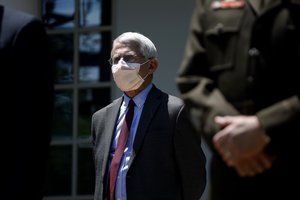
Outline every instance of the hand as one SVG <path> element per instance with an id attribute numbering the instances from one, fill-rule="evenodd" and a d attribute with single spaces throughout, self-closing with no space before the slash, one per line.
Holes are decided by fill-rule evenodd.
<path id="1" fill-rule="evenodd" d="M 216 149 L 227 162 L 227 163 L 232 164 L 241 159 L 244 158 L 250 157 L 258 153 L 263 151 L 266 146 L 270 141 L 270 138 L 266 135 L 264 131 L 260 126 L 259 122 L 256 116 L 225 116 L 223 117 L 216 117 L 215 121 L 221 129 L 213 138 L 213 143 Z"/>
<path id="2" fill-rule="evenodd" d="M 235 169 L 239 176 L 244 177 L 252 177 L 258 174 L 262 173 L 267 170 L 271 168 L 273 163 L 275 159 L 275 157 L 272 157 L 268 155 L 264 152 L 260 152 L 247 158 L 241 159 L 237 161 L 233 164 L 233 163 L 229 165 Z"/>

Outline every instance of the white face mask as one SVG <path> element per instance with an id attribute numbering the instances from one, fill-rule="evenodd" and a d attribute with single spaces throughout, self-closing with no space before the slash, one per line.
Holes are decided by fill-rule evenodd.
<path id="1" fill-rule="evenodd" d="M 136 90 L 137 89 L 141 86 L 144 81 L 144 79 L 138 74 L 140 69 L 140 66 L 148 62 L 149 60 L 143 63 L 128 63 L 123 60 L 123 58 L 121 58 L 118 62 L 117 64 L 112 65 L 112 72 L 115 82 L 120 89 L 125 92 L 128 91 Z M 144 77 L 145 78 L 146 78 L 148 74 Z"/>

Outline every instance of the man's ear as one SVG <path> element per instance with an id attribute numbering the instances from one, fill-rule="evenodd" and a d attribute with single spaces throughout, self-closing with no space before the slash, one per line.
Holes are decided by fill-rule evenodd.
<path id="1" fill-rule="evenodd" d="M 158 62 L 157 58 L 152 58 L 150 61 L 149 73 L 153 74 L 156 70 L 158 66 Z"/>

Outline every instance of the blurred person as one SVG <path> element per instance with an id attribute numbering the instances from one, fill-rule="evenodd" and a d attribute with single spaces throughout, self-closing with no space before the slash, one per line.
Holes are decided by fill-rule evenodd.
<path id="1" fill-rule="evenodd" d="M 209 165 L 209 200 L 216 200 L 292 199 L 299 195 L 295 184 L 299 179 L 299 164 L 296 160 L 299 152 L 297 148 L 300 131 L 300 103 L 299 99 L 300 83 L 299 75 L 300 69 L 300 0 L 275 0 L 196 0 L 196 6 L 191 21 L 184 57 L 176 78 L 177 85 L 189 113 L 190 119 L 196 129 L 201 133 L 211 150 L 212 155 Z"/>
<path id="2" fill-rule="evenodd" d="M 152 200 L 156 199 L 171 200 L 199 200 L 206 185 L 205 157 L 201 147 L 201 139 L 190 124 L 187 118 L 182 100 L 166 93 L 157 88 L 152 82 L 153 76 L 158 67 L 157 51 L 155 45 L 144 35 L 134 32 L 126 32 L 114 39 L 111 54 L 112 73 L 116 84 L 124 94 L 107 106 L 94 113 L 92 117 L 92 130 L 93 146 L 96 174 L 95 194 L 94 199 L 99 200 L 105 199 L 138 200 Z M 130 111 L 130 105 L 134 106 L 133 119 L 128 140 L 124 142 L 125 150 L 117 151 L 122 142 L 117 139 L 123 137 L 121 127 L 123 121 L 127 122 Z M 120 167 L 115 167 L 114 161 L 120 151 L 122 157 Z M 117 177 L 113 178 L 112 171 L 117 171 Z M 132 99 L 134 104 L 129 103 Z M 117 180 L 115 185 L 113 179 Z"/>
<path id="3" fill-rule="evenodd" d="M 0 5 L 0 60 L 1 72 L 3 77 L 2 82 L 2 114 L 3 112 L 2 121 L 3 148 L 2 165 L 4 166 L 2 179 L 3 183 L 1 184 L 4 192 L 4 199 L 17 200 L 25 199 L 32 200 L 41 200 L 43 197 L 43 191 L 46 165 L 52 122 L 53 98 L 53 76 L 51 62 L 48 52 L 47 36 L 42 23 L 37 17 L 17 10 Z"/>

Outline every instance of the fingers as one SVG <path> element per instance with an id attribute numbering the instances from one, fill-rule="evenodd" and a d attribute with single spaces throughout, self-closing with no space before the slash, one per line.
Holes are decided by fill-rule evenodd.
<path id="1" fill-rule="evenodd" d="M 228 160 L 233 157 L 232 152 L 232 147 L 230 151 L 229 149 L 230 145 L 229 141 L 229 134 L 231 130 L 231 128 L 229 127 L 225 127 L 229 125 L 229 121 L 227 121 L 225 117 L 220 117 L 216 116 L 215 119 L 216 123 L 222 128 L 213 138 L 213 143 L 216 149 L 220 154 L 223 158 L 224 160 Z"/>
<path id="2" fill-rule="evenodd" d="M 270 137 L 266 135 L 263 129 L 261 129 L 259 122 L 256 116 L 231 116 L 219 117 L 219 116 L 214 118 L 216 122 L 220 127 L 224 127 L 220 131 L 215 134 L 213 138 L 213 142 L 214 146 L 223 158 L 225 160 L 228 162 L 231 160 L 237 160 L 243 157 L 248 157 L 257 153 L 263 150 L 270 141 Z M 230 152 L 230 157 L 228 152 L 228 151 Z"/>
<path id="3" fill-rule="evenodd" d="M 225 127 L 232 122 L 231 121 L 230 119 L 232 119 L 228 116 L 220 117 L 222 116 L 216 116 L 214 119 L 215 122 L 221 129 Z"/>
<path id="4" fill-rule="evenodd" d="M 239 163 L 234 166 L 233 166 L 236 171 L 240 177 L 244 177 L 248 176 L 251 177 L 255 175 L 255 173 L 251 168 L 251 164 L 250 166 L 248 162 L 248 164 L 243 162 L 241 162 Z"/>
<path id="5" fill-rule="evenodd" d="M 238 173 L 240 177 L 245 177 L 247 176 L 252 177 L 263 172 L 265 169 L 257 160 L 253 159 L 247 159 L 249 160 L 245 160 L 241 163 L 235 165 L 234 167 Z"/>
<path id="6" fill-rule="evenodd" d="M 233 161 L 234 160 L 239 159 L 239 157 L 236 157 L 240 154 L 233 144 L 232 143 L 228 133 L 231 131 L 229 126 L 229 128 L 225 128 L 218 132 L 213 138 L 213 144 L 215 148 L 222 157 L 224 161 L 228 162 L 228 163 Z"/>
<path id="7" fill-rule="evenodd" d="M 233 167 L 241 177 L 252 176 L 262 173 L 272 167 L 272 165 L 274 160 L 275 159 L 264 153 L 263 149 L 270 141 L 270 139 L 264 132 L 260 127 L 259 123 L 256 116 L 229 116 L 221 117 L 217 116 L 215 119 L 216 124 L 222 129 L 214 135 L 213 139 L 213 143 L 216 149 L 222 157 L 224 161 L 229 167 Z"/>
<path id="8" fill-rule="evenodd" d="M 263 152 L 261 152 L 251 157 L 244 159 L 238 161 L 233 164 L 235 165 L 232 165 L 239 175 L 239 176 L 244 177 L 252 177 L 258 174 L 260 174 L 271 168 L 275 159 L 275 158 L 268 155 Z"/>

